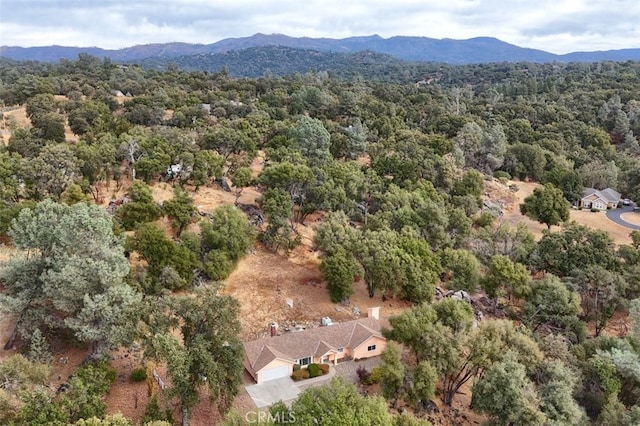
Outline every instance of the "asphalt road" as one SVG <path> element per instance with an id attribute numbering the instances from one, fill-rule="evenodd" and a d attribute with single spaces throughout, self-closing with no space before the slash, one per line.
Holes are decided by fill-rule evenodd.
<path id="1" fill-rule="evenodd" d="M 634 230 L 640 230 L 640 226 L 624 221 L 620 216 L 625 213 L 634 212 L 634 206 L 623 206 L 623 207 L 606 211 L 606 215 L 609 219 L 618 224 Z M 636 214 L 640 215 L 640 211 L 635 211 Z"/>

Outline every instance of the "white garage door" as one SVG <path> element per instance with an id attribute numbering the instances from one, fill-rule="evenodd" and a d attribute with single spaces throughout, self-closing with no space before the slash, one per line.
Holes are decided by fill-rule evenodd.
<path id="1" fill-rule="evenodd" d="M 262 372 L 262 382 L 267 381 L 285 377 L 289 376 L 289 369 L 287 365 L 278 367 L 275 368 L 267 369 Z"/>

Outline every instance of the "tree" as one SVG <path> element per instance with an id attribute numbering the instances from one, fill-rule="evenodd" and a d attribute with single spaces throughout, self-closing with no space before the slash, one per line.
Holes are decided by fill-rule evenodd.
<path id="1" fill-rule="evenodd" d="M 438 380 L 438 373 L 431 363 L 424 361 L 417 364 L 412 371 L 412 387 L 409 391 L 409 398 L 416 404 L 419 402 L 429 401 L 436 393 L 436 387 Z"/>
<path id="2" fill-rule="evenodd" d="M 200 227 L 202 238 L 202 250 L 205 254 L 215 250 L 224 252 L 235 263 L 241 259 L 252 246 L 254 239 L 254 233 L 251 227 L 248 223 L 247 218 L 242 211 L 233 206 L 226 206 L 215 209 L 209 220 L 204 220 L 200 222 Z"/>
<path id="3" fill-rule="evenodd" d="M 28 187 L 33 193 L 33 198 L 38 199 L 50 197 L 58 201 L 62 194 L 71 184 L 80 179 L 80 168 L 83 162 L 77 158 L 69 146 L 65 144 L 52 144 L 44 147 L 37 156 L 26 161 L 23 167 L 24 177 Z"/>
<path id="4" fill-rule="evenodd" d="M 230 296 L 220 296 L 214 287 L 202 287 L 195 290 L 194 294 L 166 298 L 160 302 L 163 307 L 162 311 L 157 310 L 157 304 L 152 304 L 149 324 L 159 323 L 167 325 L 158 329 L 148 328 L 145 355 L 157 360 L 166 362 L 171 380 L 170 394 L 178 398 L 180 402 L 183 426 L 188 424 L 189 410 L 198 403 L 200 398 L 199 391 L 202 385 L 207 387 L 212 402 L 216 402 L 222 413 L 228 410 L 238 390 L 241 380 L 243 357 L 243 349 L 238 337 L 241 325 L 238 317 L 239 303 Z M 165 319 L 152 318 L 165 315 Z"/>
<path id="5" fill-rule="evenodd" d="M 564 197 L 563 192 L 552 184 L 548 183 L 541 188 L 535 188 L 533 194 L 524 199 L 524 203 L 520 205 L 520 209 L 521 213 L 536 221 L 547 225 L 548 229 L 553 225 L 557 225 L 569 219 L 570 206 Z"/>
<path id="6" fill-rule="evenodd" d="M 8 261 L 2 275 L 6 291 L 1 299 L 2 307 L 17 316 L 17 325 L 7 347 L 10 347 L 17 334 L 28 340 L 36 328 L 50 327 L 55 330 L 69 330 L 80 340 L 94 343 L 94 350 L 102 349 L 107 342 L 92 333 L 85 334 L 89 329 L 99 327 L 103 320 L 113 328 L 109 332 L 116 336 L 115 329 L 125 325 L 129 318 L 119 315 L 135 303 L 135 297 L 124 281 L 129 271 L 129 264 L 125 256 L 121 238 L 113 234 L 113 224 L 110 216 L 102 209 L 82 203 L 66 206 L 48 200 L 38 204 L 34 209 L 23 209 L 9 231 L 12 243 L 22 254 Z M 105 311 L 92 312 L 89 316 L 84 316 L 112 292 L 120 294 L 119 304 Z"/>
<path id="7" fill-rule="evenodd" d="M 386 404 L 382 398 L 370 396 L 366 397 L 359 394 L 353 384 L 347 383 L 343 378 L 335 378 L 329 383 L 319 387 L 311 387 L 302 392 L 292 404 L 290 410 L 283 404 L 277 404 L 271 407 L 270 412 L 275 420 L 274 424 L 292 424 L 290 423 L 309 425 L 317 424 L 324 425 L 342 425 L 365 426 L 375 425 L 382 426 L 391 426 L 395 423 L 387 410 Z"/>
<path id="8" fill-rule="evenodd" d="M 481 281 L 482 287 L 490 298 L 496 303 L 498 298 L 503 295 L 508 295 L 510 299 L 512 294 L 518 297 L 523 297 L 530 291 L 529 282 L 529 274 L 526 268 L 521 264 L 511 261 L 508 257 L 501 255 L 496 255 L 490 261 L 486 275 Z"/>
<path id="9" fill-rule="evenodd" d="M 321 165 L 327 163 L 332 159 L 330 150 L 331 144 L 330 140 L 331 136 L 322 123 L 322 122 L 316 119 L 303 116 L 297 121 L 295 126 L 289 131 L 289 137 L 295 141 L 294 147 L 300 152 L 310 165 Z"/>
<path id="10" fill-rule="evenodd" d="M 558 360 L 545 360 L 541 364 L 536 375 L 537 391 L 540 401 L 542 410 L 550 422 L 554 422 L 557 424 L 586 424 L 587 420 L 584 411 L 577 403 L 573 396 L 579 382 L 579 378 L 577 372 L 563 362 Z"/>
<path id="11" fill-rule="evenodd" d="M 327 283 L 331 300 L 336 303 L 338 303 L 349 298 L 354 293 L 353 286 L 354 278 L 362 269 L 360 265 L 351 254 L 342 249 L 339 249 L 324 257 L 319 267 L 323 281 Z"/>
<path id="12" fill-rule="evenodd" d="M 516 354 L 518 361 L 525 365 L 532 366 L 536 365 L 542 356 L 536 343 L 529 337 L 517 331 L 509 321 L 484 320 L 478 328 L 471 329 L 473 311 L 465 302 L 450 299 L 450 305 L 433 309 L 442 303 L 432 306 L 424 304 L 410 309 L 395 317 L 388 319 L 393 329 L 382 331 L 386 338 L 400 342 L 410 349 L 418 363 L 427 362 L 434 368 L 440 378 L 443 403 L 450 406 L 459 389 L 471 379 L 477 376 L 494 363 L 503 359 L 509 350 Z"/>
<path id="13" fill-rule="evenodd" d="M 393 341 L 389 341 L 381 355 L 382 380 L 381 385 L 382 394 L 387 400 L 394 399 L 393 405 L 396 406 L 405 380 L 406 369 L 402 361 L 402 350 L 400 346 Z"/>
<path id="14" fill-rule="evenodd" d="M 448 288 L 457 290 L 461 289 L 472 293 L 476 291 L 480 283 L 481 278 L 480 267 L 480 263 L 472 252 L 464 249 L 455 250 L 450 248 L 446 248 L 439 253 L 442 266 L 448 278 Z"/>
<path id="15" fill-rule="evenodd" d="M 195 270 L 198 266 L 198 260 L 195 253 L 182 244 L 177 243 L 168 238 L 161 229 L 150 223 L 145 223 L 138 227 L 133 237 L 128 240 L 127 244 L 130 251 L 136 251 L 140 258 L 147 262 L 147 268 L 152 282 L 144 284 L 150 286 L 146 292 L 154 292 L 155 285 L 162 276 L 167 273 L 166 268 L 172 268 L 182 280 L 165 280 L 165 283 L 170 283 L 182 285 L 178 287 L 168 287 L 172 290 L 181 288 L 191 283 Z"/>
<path id="16" fill-rule="evenodd" d="M 183 189 L 177 186 L 174 190 L 174 195 L 172 199 L 164 201 L 162 205 L 162 210 L 164 214 L 172 220 L 172 226 L 177 236 L 181 236 L 180 235 L 187 225 L 193 221 L 197 213 L 197 209 L 193 206 L 193 198 Z"/>
<path id="17" fill-rule="evenodd" d="M 479 412 L 487 414 L 496 419 L 498 424 L 511 425 L 519 424 L 536 425 L 545 425 L 547 420 L 545 415 L 540 410 L 540 401 L 536 393 L 534 385 L 527 376 L 525 366 L 511 359 L 507 359 L 502 362 L 498 362 L 487 370 L 481 378 L 474 383 L 473 388 L 471 407 Z"/>
<path id="18" fill-rule="evenodd" d="M 196 192 L 200 186 L 208 184 L 212 180 L 218 179 L 222 177 L 222 172 L 225 160 L 222 156 L 211 150 L 201 149 L 195 153 L 192 173 L 191 176 Z"/>
<path id="19" fill-rule="evenodd" d="M 236 205 L 238 204 L 238 200 L 243 191 L 244 188 L 250 184 L 252 177 L 251 170 L 247 167 L 240 167 L 234 171 L 231 180 L 232 183 L 235 188 L 235 195 L 236 195 L 234 203 Z"/>
<path id="20" fill-rule="evenodd" d="M 60 114 L 53 112 L 35 116 L 31 118 L 32 124 L 36 135 L 48 141 L 61 142 L 65 142 L 65 131 L 63 118 Z"/>
<path id="21" fill-rule="evenodd" d="M 18 154 L 11 154 L 0 150 L 0 202 L 11 203 L 17 202 L 22 191 L 20 190 L 21 158 Z"/>
<path id="22" fill-rule="evenodd" d="M 530 327 L 534 332 L 541 328 L 554 333 L 562 333 L 575 342 L 583 339 L 585 331 L 577 316 L 581 312 L 580 297 L 558 278 L 551 274 L 546 274 L 544 278 L 533 283 L 531 292 L 527 297 L 522 309 L 522 321 Z"/>
<path id="23" fill-rule="evenodd" d="M 123 227 L 127 230 L 132 230 L 138 225 L 144 223 L 156 221 L 160 216 L 161 210 L 154 200 L 151 188 L 146 184 L 139 180 L 134 180 L 128 192 L 130 201 L 124 204 L 117 210 L 116 215 L 122 223 Z"/>
<path id="24" fill-rule="evenodd" d="M 581 269 L 576 269 L 573 273 L 570 282 L 575 290 L 580 294 L 582 301 L 582 318 L 588 321 L 594 320 L 595 334 L 597 337 L 606 326 L 607 322 L 613 315 L 624 294 L 626 283 L 621 274 L 606 269 L 598 265 L 586 265 Z"/>
<path id="25" fill-rule="evenodd" d="M 572 223 L 564 228 L 559 232 L 545 232 L 531 256 L 531 262 L 536 269 L 550 272 L 560 277 L 570 276 L 574 271 L 584 269 L 589 266 L 594 265 L 612 271 L 619 271 L 619 261 L 616 256 L 614 241 L 607 232 Z"/>
<path id="26" fill-rule="evenodd" d="M 67 414 L 71 422 L 74 422 L 84 418 L 99 417 L 105 416 L 107 408 L 103 398 L 117 377 L 117 372 L 104 360 L 95 360 L 78 368 L 68 383 L 68 388 L 60 399 L 59 404 Z"/>

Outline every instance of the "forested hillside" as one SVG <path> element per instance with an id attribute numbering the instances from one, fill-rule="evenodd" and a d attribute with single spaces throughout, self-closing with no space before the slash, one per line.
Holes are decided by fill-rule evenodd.
<path id="1" fill-rule="evenodd" d="M 0 61 L 3 142 L 0 151 L 0 237 L 6 246 L 0 259 L 0 305 L 8 318 L 3 324 L 7 343 L 0 355 L 0 423 L 17 425 L 170 424 L 175 419 L 243 424 L 242 409 L 238 403 L 243 367 L 244 312 L 279 294 L 281 287 L 269 288 L 266 298 L 237 299 L 225 281 L 250 253 L 267 251 L 286 260 L 301 246 L 320 260 L 312 266 L 322 282 L 322 298 L 338 309 L 361 287 L 373 300 L 399 301 L 384 333 L 390 341 L 376 373 L 379 382 L 366 397 L 341 380 L 304 392 L 290 408 L 277 403 L 270 412 L 281 421 L 290 412 L 301 422 L 397 425 L 466 423 L 460 412 L 461 391 L 471 398 L 462 409 L 494 424 L 639 424 L 640 324 L 640 232 L 629 229 L 631 244 L 622 244 L 597 225 L 608 218 L 594 207 L 592 226 L 576 223 L 570 206 L 578 204 L 585 188 L 613 188 L 627 198 L 640 201 L 640 63 L 435 65 L 409 65 L 390 61 L 383 67 L 368 68 L 367 54 L 338 68 L 279 76 L 269 73 L 239 79 L 228 72 L 184 71 L 177 63 L 162 70 L 120 65 L 84 54 L 77 59 L 51 63 Z M 519 208 L 524 215 L 549 227 L 536 237 L 524 224 L 510 225 L 490 191 L 498 187 L 509 193 L 530 182 L 539 184 Z M 104 402 L 105 395 L 138 381 L 148 383 L 149 396 L 127 420 Z M 83 353 L 83 363 L 71 371 L 60 362 L 72 349 Z M 448 290 L 465 290 L 471 301 L 438 297 Z M 207 211 L 205 193 L 223 200 Z M 314 290 L 300 286 L 297 296 L 303 302 Z M 125 353 L 135 370 L 118 370 Z M 204 404 L 211 410 L 202 418 L 196 408 Z"/>

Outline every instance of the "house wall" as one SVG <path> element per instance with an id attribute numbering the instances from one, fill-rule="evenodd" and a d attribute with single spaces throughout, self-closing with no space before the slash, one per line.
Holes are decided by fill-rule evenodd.
<path id="1" fill-rule="evenodd" d="M 352 353 L 353 359 L 367 358 L 380 355 L 384 349 L 386 345 L 386 340 L 382 338 L 376 336 L 372 336 L 356 348 L 353 348 Z M 368 351 L 367 348 L 371 345 L 375 345 L 376 349 L 372 351 Z"/>
<path id="2" fill-rule="evenodd" d="M 279 367 L 284 365 L 288 366 L 289 372 L 289 377 L 293 372 L 293 364 L 294 363 L 279 359 L 275 359 L 268 364 L 259 371 L 257 372 L 256 377 L 256 382 L 258 383 L 262 383 L 262 374 L 263 370 Z"/>

